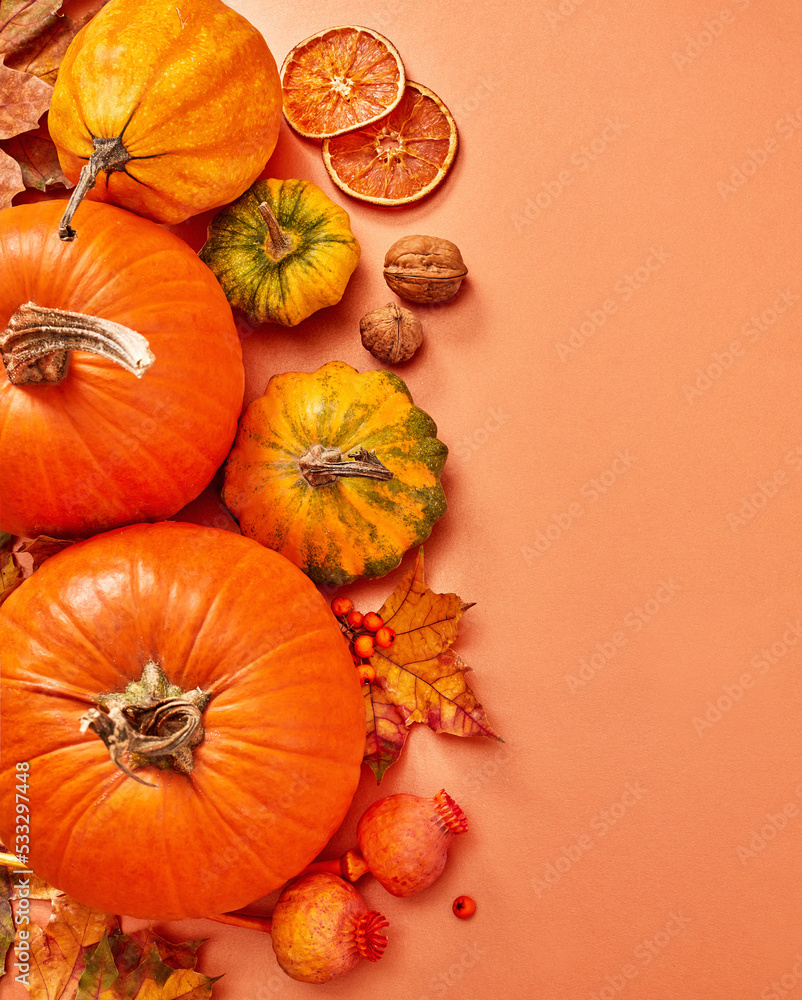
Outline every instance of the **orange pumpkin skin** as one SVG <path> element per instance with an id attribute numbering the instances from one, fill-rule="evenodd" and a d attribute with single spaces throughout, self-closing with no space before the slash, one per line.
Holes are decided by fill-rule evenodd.
<path id="1" fill-rule="evenodd" d="M 75 350 L 66 377 L 56 384 L 13 385 L 0 368 L 0 529 L 18 535 L 87 536 L 116 526 L 171 516 L 202 492 L 225 457 L 235 434 L 243 397 L 244 377 L 240 346 L 231 310 L 213 274 L 182 240 L 151 222 L 117 208 L 97 203 L 84 204 L 82 238 L 68 245 L 55 233 L 64 202 L 54 200 L 0 210 L 0 331 L 5 329 L 12 314 L 25 302 L 99 316 L 133 328 L 147 339 L 156 360 L 140 379 L 102 357 Z"/>
<path id="2" fill-rule="evenodd" d="M 243 17 L 218 0 L 110 0 L 75 37 L 61 61 L 47 122 L 65 175 L 74 182 L 94 151 L 93 140 L 120 137 L 131 158 L 124 167 L 102 175 L 88 197 L 117 204 L 160 222 L 172 224 L 234 200 L 257 178 L 275 148 L 282 116 L 281 86 L 275 61 L 261 33 Z"/>
<path id="3" fill-rule="evenodd" d="M 343 820 L 357 785 L 365 738 L 363 698 L 349 652 L 322 595 L 288 560 L 239 535 L 202 526 L 166 522 L 131 526 L 79 543 L 51 558 L 5 602 L 0 610 L 2 761 L 0 768 L 0 836 L 7 845 L 25 844 L 31 869 L 78 901 L 104 911 L 152 919 L 210 916 L 239 908 L 285 884 L 318 854 Z M 150 658 L 158 661 L 171 681 L 186 690 L 199 686 L 212 696 L 203 713 L 204 739 L 194 750 L 195 768 L 188 776 L 148 765 L 135 773 L 157 786 L 145 787 L 115 767 L 103 742 L 91 732 L 81 734 L 78 721 L 100 692 L 122 691 Z M 14 797 L 18 763 L 28 762 L 28 840 L 16 840 Z"/>

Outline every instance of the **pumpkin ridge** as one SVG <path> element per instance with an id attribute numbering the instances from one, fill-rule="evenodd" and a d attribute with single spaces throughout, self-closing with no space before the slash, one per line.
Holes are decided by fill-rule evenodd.
<path id="1" fill-rule="evenodd" d="M 225 583 L 216 592 L 204 611 L 203 616 L 199 621 L 192 644 L 186 651 L 182 672 L 188 674 L 192 673 L 191 667 L 198 643 L 206 640 L 203 634 L 205 627 L 218 628 L 220 624 L 209 620 L 219 605 L 230 600 L 230 595 L 226 593 Z M 213 696 L 216 692 L 215 685 L 226 687 L 230 685 L 232 681 L 237 680 L 244 674 L 250 673 L 255 665 L 263 658 L 273 656 L 276 651 L 284 649 L 293 642 L 294 638 L 290 638 L 257 657 L 238 667 L 234 674 L 219 674 L 212 683 L 204 688 Z M 245 553 L 231 565 L 231 573 L 240 570 L 249 563 L 259 560 L 253 553 Z"/>
<path id="2" fill-rule="evenodd" d="M 286 881 L 289 876 L 277 871 L 267 863 L 268 852 L 259 851 L 253 846 L 246 846 L 247 842 L 238 833 L 230 818 L 221 811 L 220 803 L 226 800 L 205 795 L 204 805 L 215 813 L 218 823 L 224 826 L 228 834 L 227 839 L 229 843 L 234 844 L 247 855 L 253 858 L 253 868 L 267 876 L 272 883 L 279 885 Z M 302 822 L 284 812 L 281 817 L 282 823 L 296 827 L 302 834 L 307 829 Z M 240 906 L 248 905 L 249 899 L 244 899 Z M 261 801 L 259 805 L 266 805 Z"/>
<path id="3" fill-rule="evenodd" d="M 100 459 L 89 446 L 83 433 L 78 433 L 79 427 L 78 422 L 69 407 L 63 407 L 59 414 L 62 421 L 72 429 L 73 447 L 80 445 L 93 466 L 99 473 L 102 480 L 108 487 L 108 491 L 117 497 L 121 498 L 120 485 L 115 477 L 108 477 L 104 466 Z M 42 465 L 41 469 L 43 476 L 39 482 L 50 482 L 52 478 L 50 471 Z M 44 463 L 44 454 L 39 450 L 38 455 L 40 462 Z"/>
<path id="4" fill-rule="evenodd" d="M 135 447 L 130 451 L 128 464 L 129 469 L 135 466 L 139 473 L 142 465 L 145 461 L 150 469 L 167 473 L 166 481 L 172 482 L 171 474 L 176 466 L 161 454 L 146 447 L 147 442 L 130 435 L 131 440 L 135 443 Z M 81 402 L 83 407 L 96 413 L 98 417 L 124 435 L 123 440 L 129 436 L 129 432 L 118 421 L 112 420 L 108 412 L 92 404 L 88 393 L 93 390 L 96 394 L 105 395 L 95 384 L 88 383 L 84 388 Z M 193 452 L 197 457 L 202 457 L 202 453 L 196 441 L 190 438 L 180 436 L 176 428 L 168 425 L 162 434 L 168 431 L 174 440 L 180 441 L 182 449 Z M 115 409 L 124 406 L 136 413 L 137 408 L 123 397 L 109 397 L 114 401 Z M 75 433 L 75 439 L 85 443 L 84 435 L 78 433 L 78 425 L 70 413 Z M 103 475 L 105 470 L 102 464 L 96 460 L 93 451 L 87 446 L 87 451 L 95 461 L 97 467 Z M 116 483 L 116 477 L 104 476 L 104 490 L 108 488 L 109 480 Z M 173 504 L 180 501 L 180 497 L 176 494 Z M 165 487 L 161 497 L 166 498 L 167 492 Z M 146 474 L 140 481 L 147 479 Z M 138 510 L 142 511 L 142 504 Z"/>

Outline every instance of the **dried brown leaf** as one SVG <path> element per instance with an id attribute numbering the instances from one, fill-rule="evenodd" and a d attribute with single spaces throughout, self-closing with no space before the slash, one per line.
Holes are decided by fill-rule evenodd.
<path id="1" fill-rule="evenodd" d="M 5 962 L 8 951 L 15 938 L 15 930 L 11 906 L 12 887 L 11 874 L 6 867 L 0 865 L 0 977 L 5 974 Z"/>
<path id="2" fill-rule="evenodd" d="M 35 129 L 18 135 L 0 142 L 0 149 L 18 163 L 21 169 L 22 180 L 26 188 L 34 188 L 43 192 L 49 186 L 60 184 L 67 188 L 74 186 L 62 172 L 55 146 L 50 137 L 46 120 Z"/>
<path id="3" fill-rule="evenodd" d="M 119 929 L 118 917 L 92 910 L 63 895 L 54 900 L 50 919 L 43 929 L 32 925 L 27 929 L 30 935 L 30 969 L 28 990 L 32 1000 L 71 1000 L 76 996 L 79 982 L 91 953 L 105 935 Z"/>
<path id="4" fill-rule="evenodd" d="M 0 539 L 0 604 L 26 579 L 50 557 L 73 543 L 72 541 L 54 538 L 42 535 L 34 539 L 26 539 L 4 534 Z"/>
<path id="5" fill-rule="evenodd" d="M 10 207 L 14 196 L 25 189 L 21 168 L 15 159 L 0 149 L 0 209 Z"/>
<path id="6" fill-rule="evenodd" d="M 15 46 L 6 59 L 6 64 L 16 69 L 32 74 L 50 85 L 54 85 L 61 61 L 70 43 L 78 32 L 105 4 L 106 0 L 95 0 L 94 4 L 77 20 L 61 14 L 41 24 L 40 30 L 25 41 Z"/>
<path id="7" fill-rule="evenodd" d="M 6 66 L 0 55 L 0 139 L 6 139 L 36 128 L 40 118 L 48 110 L 53 87 L 34 76 Z"/>
<path id="8" fill-rule="evenodd" d="M 56 13 L 62 5 L 62 0 L 0 0 L 0 55 L 23 49 L 32 44 L 41 33 L 49 30 L 59 19 Z"/>

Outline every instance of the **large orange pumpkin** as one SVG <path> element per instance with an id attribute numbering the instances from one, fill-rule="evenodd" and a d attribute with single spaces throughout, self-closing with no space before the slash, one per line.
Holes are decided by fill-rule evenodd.
<path id="1" fill-rule="evenodd" d="M 62 239 L 74 238 L 70 217 L 84 194 L 94 186 L 91 197 L 118 204 L 157 221 L 172 224 L 234 200 L 256 180 L 276 145 L 282 113 L 281 87 L 276 63 L 262 35 L 251 23 L 220 0 L 110 0 L 75 37 L 61 61 L 47 122 L 66 176 L 77 184 L 61 224 Z"/>
<path id="2" fill-rule="evenodd" d="M 59 241 L 55 228 L 65 202 L 49 201 L 0 210 L 0 428 L 0 529 L 17 535 L 87 536 L 115 526 L 172 516 L 205 488 L 224 459 L 233 440 L 242 403 L 244 379 L 240 345 L 230 308 L 216 279 L 186 243 L 155 224 L 116 207 L 95 203 L 84 205 L 84 238 L 72 244 Z"/>
<path id="3" fill-rule="evenodd" d="M 82 903 L 105 911 L 155 919 L 208 916 L 239 908 L 283 885 L 318 854 L 344 818 L 357 785 L 365 739 L 363 699 L 350 654 L 324 598 L 300 570 L 278 554 L 236 534 L 195 525 L 169 522 L 130 526 L 74 545 L 50 559 L 9 597 L 0 610 L 2 762 L 0 766 L 0 838 L 38 874 Z M 101 735 L 114 725 L 138 730 L 131 743 L 141 754 L 119 754 L 116 766 Z M 158 754 L 197 721 L 201 725 L 171 757 Z"/>

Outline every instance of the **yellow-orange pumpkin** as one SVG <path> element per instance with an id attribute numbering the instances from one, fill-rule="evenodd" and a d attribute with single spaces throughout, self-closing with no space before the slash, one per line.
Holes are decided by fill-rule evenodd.
<path id="1" fill-rule="evenodd" d="M 74 238 L 70 217 L 88 189 L 90 197 L 117 204 L 162 223 L 173 224 L 237 198 L 258 176 L 275 147 L 282 114 L 281 88 L 277 67 L 265 39 L 249 21 L 218 0 L 111 0 L 75 37 L 64 56 L 53 93 L 48 123 L 65 175 L 77 184 L 59 231 L 63 239 Z"/>
<path id="2" fill-rule="evenodd" d="M 238 519 L 243 533 L 287 556 L 319 584 L 341 585 L 362 576 L 381 577 L 396 568 L 407 550 L 425 540 L 447 507 L 440 479 L 448 449 L 436 436 L 437 428 L 432 418 L 414 404 L 406 384 L 391 371 L 371 371 L 361 374 L 345 363 L 332 361 L 313 373 L 288 373 L 272 377 L 263 396 L 251 403 L 241 419 L 235 443 L 226 465 L 223 500 Z"/>

